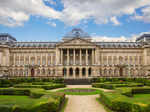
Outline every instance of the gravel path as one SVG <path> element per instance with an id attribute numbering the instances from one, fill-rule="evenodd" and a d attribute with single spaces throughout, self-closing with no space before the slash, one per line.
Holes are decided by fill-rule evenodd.
<path id="1" fill-rule="evenodd" d="M 95 99 L 99 97 L 99 95 L 67 95 L 66 97 L 68 98 L 68 102 L 64 112 L 106 112 L 106 111 L 102 105 L 100 104 L 98 103 L 100 102 L 96 101 L 97 100 Z M 67 88 L 92 88 L 91 85 L 67 85 L 66 89 Z M 106 92 L 113 91 L 111 90 L 99 88 L 100 89 Z M 58 88 L 60 89 L 55 89 L 50 91 L 54 91 L 53 92 L 64 88 Z"/>
<path id="2" fill-rule="evenodd" d="M 103 106 L 98 103 L 100 102 L 96 101 L 97 96 L 98 97 L 100 96 L 98 95 L 87 95 L 83 96 L 77 95 L 67 95 L 68 99 L 69 98 L 67 106 L 64 112 L 106 112 Z"/>

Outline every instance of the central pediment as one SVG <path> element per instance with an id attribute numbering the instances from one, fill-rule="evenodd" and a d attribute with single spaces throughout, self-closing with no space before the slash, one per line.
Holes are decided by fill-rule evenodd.
<path id="1" fill-rule="evenodd" d="M 56 45 L 59 46 L 96 46 L 96 44 L 95 43 L 85 39 L 79 38 L 75 38 L 68 40 L 60 43 Z"/>

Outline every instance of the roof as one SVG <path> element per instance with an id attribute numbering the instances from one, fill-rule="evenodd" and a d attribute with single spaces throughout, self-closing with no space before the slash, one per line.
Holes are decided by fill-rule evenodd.
<path id="1" fill-rule="evenodd" d="M 138 41 L 145 37 L 148 38 L 150 38 L 150 34 L 143 34 L 143 35 L 137 38 L 136 41 Z"/>
<path id="2" fill-rule="evenodd" d="M 83 38 L 91 38 L 89 34 L 85 32 L 81 29 L 77 28 L 73 28 L 75 29 L 72 29 L 72 31 L 67 33 L 64 37 L 65 38 L 75 38 L 77 37 L 80 38 L 78 37 Z"/>
<path id="3" fill-rule="evenodd" d="M 142 44 L 137 42 L 92 42 L 94 43 L 102 48 L 138 48 L 142 47 Z M 58 42 L 16 42 L 14 43 L 9 46 L 14 47 L 34 47 L 37 48 L 35 47 L 48 48 L 55 48 L 57 43 L 60 43 Z"/>
<path id="4" fill-rule="evenodd" d="M 0 33 L 0 37 L 8 37 L 14 41 L 17 41 L 16 38 L 15 38 L 9 34 L 7 33 Z"/>
<path id="5" fill-rule="evenodd" d="M 142 47 L 142 44 L 137 42 L 94 42 L 102 48 L 138 48 Z"/>
<path id="6" fill-rule="evenodd" d="M 55 48 L 55 47 L 58 42 L 16 42 L 12 44 L 12 47 L 36 47 L 49 48 Z"/>

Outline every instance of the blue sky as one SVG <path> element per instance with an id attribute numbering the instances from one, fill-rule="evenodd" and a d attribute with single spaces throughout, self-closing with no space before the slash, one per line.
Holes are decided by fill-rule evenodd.
<path id="1" fill-rule="evenodd" d="M 11 3 L 10 0 L 2 0 L 0 3 L 0 33 L 8 33 L 17 38 L 18 41 L 33 41 L 37 40 L 48 41 L 56 41 L 61 40 L 63 36 L 74 28 L 80 28 L 87 32 L 94 38 L 97 40 L 105 39 L 109 41 L 113 38 L 122 40 L 129 39 L 134 39 L 139 36 L 145 32 L 150 32 L 150 2 L 147 0 L 123 0 L 125 1 L 117 0 L 93 0 L 95 1 L 87 0 L 14 0 Z"/>

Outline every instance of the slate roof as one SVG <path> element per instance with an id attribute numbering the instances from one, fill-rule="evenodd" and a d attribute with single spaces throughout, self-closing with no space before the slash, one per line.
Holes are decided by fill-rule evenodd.
<path id="1" fill-rule="evenodd" d="M 58 42 L 16 42 L 12 44 L 11 47 L 35 47 L 48 48 L 55 48 L 55 47 Z"/>
<path id="2" fill-rule="evenodd" d="M 138 48 L 142 47 L 142 44 L 137 42 L 94 42 L 102 48 Z"/>

